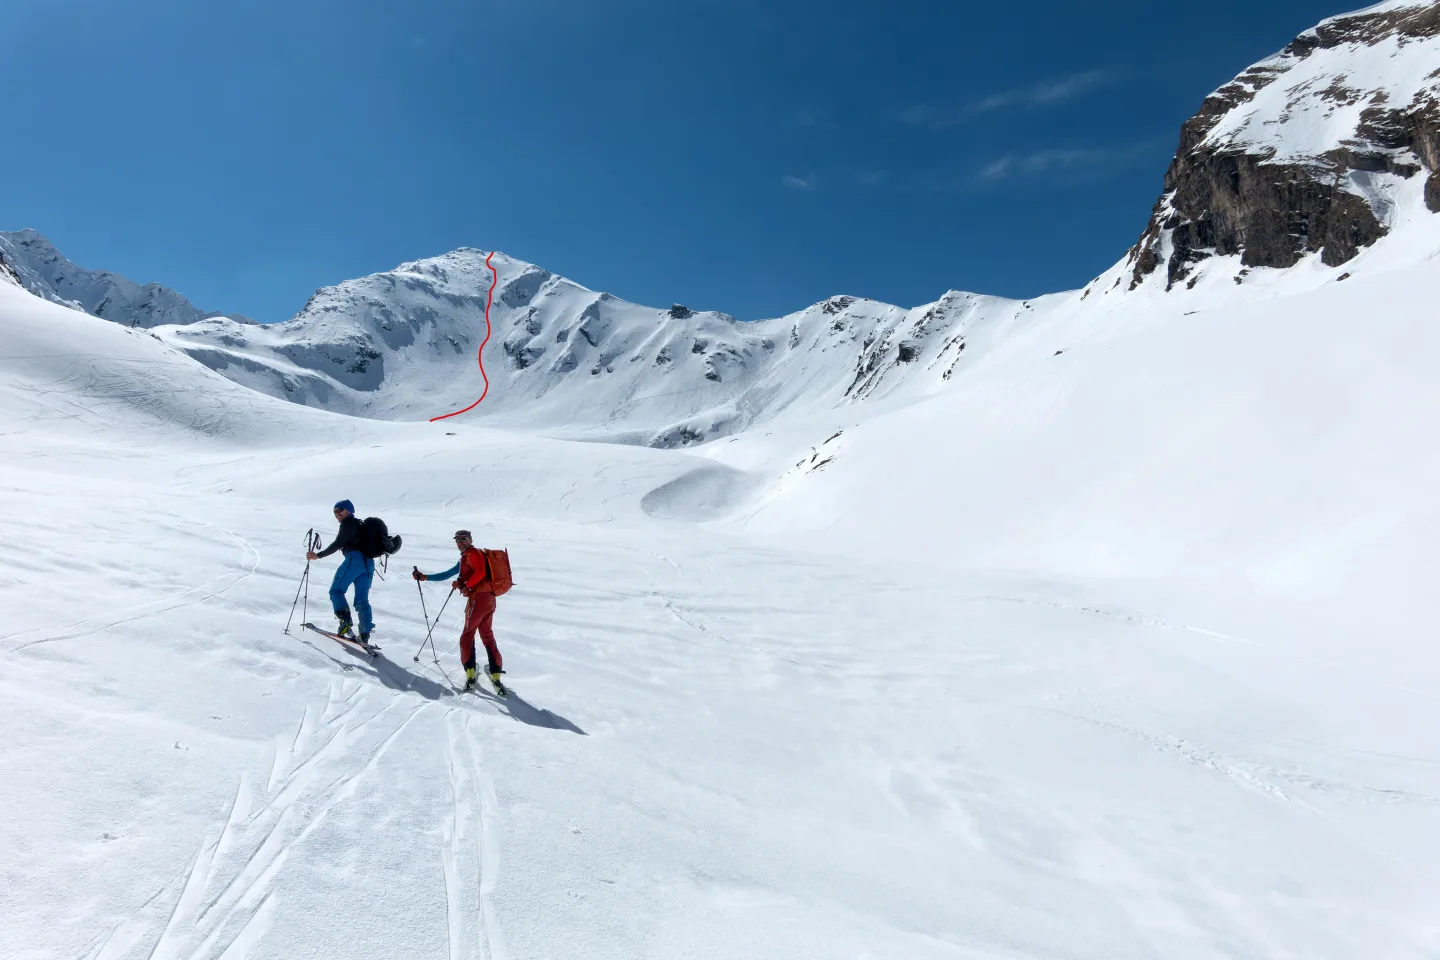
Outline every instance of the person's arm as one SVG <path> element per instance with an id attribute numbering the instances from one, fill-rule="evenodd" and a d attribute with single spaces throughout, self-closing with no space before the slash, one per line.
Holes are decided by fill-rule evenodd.
<path id="1" fill-rule="evenodd" d="M 432 574 L 421 574 L 421 578 L 428 581 L 445 580 L 458 574 L 460 567 L 458 560 L 455 565 L 443 572 Z"/>
<path id="2" fill-rule="evenodd" d="M 324 558 L 334 553 L 338 550 L 347 550 L 358 546 L 360 535 L 360 521 L 352 515 L 342 521 L 334 542 L 317 554 L 317 558 Z"/>

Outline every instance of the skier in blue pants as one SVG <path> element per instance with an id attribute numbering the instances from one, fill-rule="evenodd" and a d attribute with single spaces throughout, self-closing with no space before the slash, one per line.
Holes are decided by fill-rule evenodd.
<path id="1" fill-rule="evenodd" d="M 354 626 L 345 592 L 353 585 L 355 596 L 355 608 L 359 615 L 359 640 L 367 643 L 374 626 L 372 611 L 368 597 L 374 573 L 374 560 L 366 557 L 361 550 L 361 522 L 355 515 L 353 503 L 348 499 L 337 502 L 334 507 L 334 514 L 340 525 L 336 540 L 318 553 L 307 552 L 307 559 L 316 560 L 340 551 L 344 558 L 336 572 L 329 592 L 334 612 L 339 622 L 338 635 L 350 636 Z"/>

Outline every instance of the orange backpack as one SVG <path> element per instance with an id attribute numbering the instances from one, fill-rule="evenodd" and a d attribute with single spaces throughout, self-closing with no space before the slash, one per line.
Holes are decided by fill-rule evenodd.
<path id="1" fill-rule="evenodd" d="M 489 581 L 494 595 L 498 597 L 510 591 L 513 586 L 513 581 L 508 553 L 506 549 L 496 549 L 480 548 L 486 560 L 489 573 Z"/>

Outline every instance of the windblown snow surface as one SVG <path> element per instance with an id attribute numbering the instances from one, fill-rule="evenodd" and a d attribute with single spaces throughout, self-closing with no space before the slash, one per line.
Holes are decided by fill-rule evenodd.
<path id="1" fill-rule="evenodd" d="M 1398 230 L 1336 277 L 1305 266 L 1184 294 L 1074 297 L 1015 321 L 1005 337 L 939 392 L 899 402 L 807 407 L 688 451 L 559 440 L 466 425 L 365 421 L 269 397 L 221 377 L 162 340 L 0 286 L 0 609 L 0 725 L 0 956 L 7 958 L 925 958 L 1434 958 L 1440 950 L 1440 655 L 1435 639 L 1440 337 L 1436 260 L 1386 262 L 1384 245 L 1420 250 Z M 374 596 L 384 656 L 372 663 L 286 624 L 302 571 L 305 530 L 333 534 L 330 503 L 346 496 L 406 538 Z M 457 526 L 511 552 L 518 581 L 495 620 L 514 696 L 457 695 L 456 603 L 443 609 L 432 658 L 410 565 L 443 570 Z M 332 560 L 317 562 L 296 614 L 324 623 Z M 427 585 L 424 610 L 433 620 L 444 602 L 443 585 Z"/>

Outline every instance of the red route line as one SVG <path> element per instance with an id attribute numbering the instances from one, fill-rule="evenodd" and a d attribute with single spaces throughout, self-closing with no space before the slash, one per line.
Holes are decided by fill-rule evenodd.
<path id="1" fill-rule="evenodd" d="M 485 266 L 492 272 L 492 281 L 488 295 L 485 310 L 486 334 L 477 353 L 477 360 L 484 383 L 484 387 L 480 396 L 474 403 L 460 410 L 431 418 L 430 422 L 434 422 L 468 412 L 480 404 L 488 393 L 489 383 L 483 364 L 483 350 L 491 335 L 490 311 L 495 287 L 498 281 L 498 274 L 490 262 L 494 251 L 486 256 Z"/>

